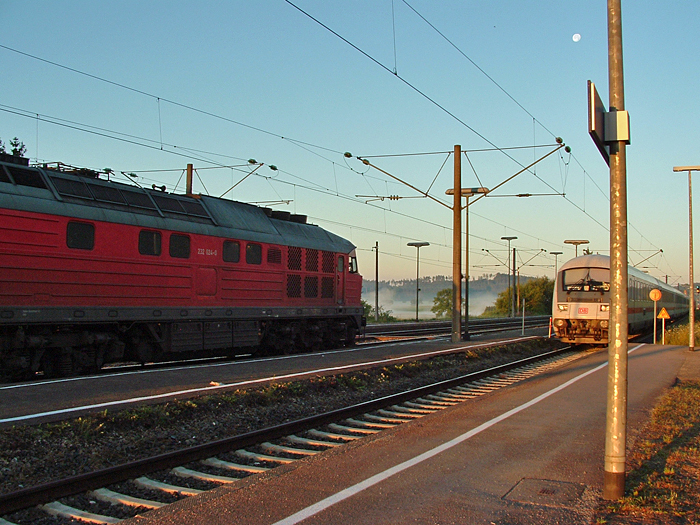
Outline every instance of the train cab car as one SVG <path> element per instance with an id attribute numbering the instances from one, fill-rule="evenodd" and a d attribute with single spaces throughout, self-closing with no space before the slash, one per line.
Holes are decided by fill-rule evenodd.
<path id="1" fill-rule="evenodd" d="M 109 362 L 129 360 L 138 362 L 227 353 L 244 347 L 255 353 L 270 354 L 317 350 L 352 344 L 362 324 L 361 285 L 353 244 L 318 226 L 307 223 L 306 217 L 205 195 L 182 195 L 105 180 L 103 173 L 60 167 L 30 167 L 26 159 L 4 157 L 0 163 L 0 375 L 25 375 L 40 371 L 51 377 L 94 371 Z"/>
<path id="2" fill-rule="evenodd" d="M 610 260 L 608 256 L 600 255 L 586 255 L 572 259 L 564 264 L 558 271 L 554 288 L 552 311 L 552 325 L 557 337 L 563 341 L 576 344 L 583 343 L 604 345 L 608 343 L 610 296 Z M 649 292 L 656 288 L 662 292 L 662 298 L 657 305 L 658 310 L 665 307 L 671 318 L 681 317 L 688 314 L 688 299 L 685 294 L 634 268 L 628 267 L 628 331 L 631 336 L 653 328 L 654 324 L 654 303 L 649 297 Z"/>

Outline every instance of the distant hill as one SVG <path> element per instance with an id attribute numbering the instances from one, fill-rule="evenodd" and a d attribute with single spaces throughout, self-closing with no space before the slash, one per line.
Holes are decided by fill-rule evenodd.
<path id="1" fill-rule="evenodd" d="M 415 318 L 416 282 L 415 278 L 410 280 L 379 281 L 379 305 L 385 310 L 391 310 L 394 316 L 401 318 Z M 494 305 L 498 294 L 508 288 L 508 274 L 497 273 L 470 280 L 469 289 L 469 315 L 476 316 L 482 314 L 485 308 Z M 433 300 L 437 293 L 445 288 L 452 289 L 452 277 L 442 276 L 420 278 L 419 318 L 434 318 L 430 309 L 433 305 Z M 375 302 L 375 280 L 363 280 L 362 299 L 373 306 Z M 520 281 L 521 285 L 532 278 L 521 276 Z"/>

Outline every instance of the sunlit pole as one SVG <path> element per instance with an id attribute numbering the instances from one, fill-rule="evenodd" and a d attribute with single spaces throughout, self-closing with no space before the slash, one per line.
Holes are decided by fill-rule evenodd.
<path id="1" fill-rule="evenodd" d="M 514 315 L 513 298 L 512 292 L 514 295 L 514 288 L 515 284 L 513 281 L 513 288 L 511 292 L 511 265 L 510 261 L 511 253 L 511 241 L 517 239 L 517 236 L 504 236 L 500 239 L 508 241 L 508 254 L 507 258 L 508 264 L 508 288 L 510 301 L 511 317 L 515 316 Z"/>
<path id="2" fill-rule="evenodd" d="M 465 327 L 462 336 L 462 340 L 470 340 L 469 329 L 469 198 L 478 194 L 486 194 L 489 192 L 488 188 L 482 187 L 475 187 L 473 188 L 461 188 L 461 196 L 466 197 L 465 213 L 466 217 L 465 226 L 465 295 L 464 303 L 465 317 Z M 446 190 L 446 195 L 454 195 L 454 188 Z M 460 286 L 460 298 L 461 296 L 461 284 Z"/>
<path id="3" fill-rule="evenodd" d="M 416 276 L 417 274 L 416 283 L 416 321 L 419 322 L 419 294 L 420 290 L 419 285 L 419 251 L 421 247 L 429 246 L 429 242 L 413 242 L 406 244 L 409 246 L 416 247 L 417 251 Z"/>
<path id="4" fill-rule="evenodd" d="M 688 172 L 689 204 L 689 350 L 694 352 L 695 332 L 694 328 L 695 322 L 695 296 L 694 273 L 693 244 L 692 200 L 692 182 L 691 173 L 694 171 L 700 171 L 700 166 L 681 166 L 672 168 L 674 172 Z"/>
<path id="5" fill-rule="evenodd" d="M 451 343 L 457 343 L 461 341 L 461 196 L 459 190 L 461 190 L 461 145 L 454 145 L 454 173 L 453 196 L 453 256 L 452 313 Z"/>
<path id="6" fill-rule="evenodd" d="M 616 500 L 624 496 L 625 489 L 628 371 L 628 250 L 627 220 L 626 141 L 615 135 L 606 141 L 609 147 L 610 188 L 610 323 L 608 355 L 607 405 L 603 499 Z M 625 110 L 623 72 L 621 0 L 608 0 L 609 111 L 612 116 Z"/>

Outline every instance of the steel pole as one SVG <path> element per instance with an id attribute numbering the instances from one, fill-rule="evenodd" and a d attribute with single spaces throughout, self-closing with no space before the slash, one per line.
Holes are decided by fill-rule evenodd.
<path id="1" fill-rule="evenodd" d="M 453 207 L 453 275 L 452 296 L 453 300 L 451 340 L 455 344 L 461 341 L 461 145 L 454 145 L 454 184 Z"/>
<path id="2" fill-rule="evenodd" d="M 375 303 L 375 321 L 379 323 L 379 291 L 378 293 L 379 285 L 379 271 L 378 267 L 379 265 L 378 240 L 375 243 Z"/>
<path id="3" fill-rule="evenodd" d="M 511 308 L 511 317 L 515 318 L 517 306 L 516 289 L 516 249 L 517 248 L 513 247 L 512 252 L 512 285 Z"/>
<path id="4" fill-rule="evenodd" d="M 416 269 L 417 267 L 416 292 L 416 322 L 420 321 L 419 320 L 419 290 L 420 292 L 419 283 L 419 254 L 420 246 L 416 246 L 417 250 L 417 262 Z"/>
<path id="5" fill-rule="evenodd" d="M 626 177 L 626 142 L 618 140 L 610 143 L 610 275 L 611 287 L 609 354 L 607 389 L 607 408 L 603 499 L 616 500 L 624 496 L 625 482 L 627 405 L 628 299 L 627 291 L 628 275 Z M 621 0 L 608 0 L 608 44 L 609 66 L 609 108 L 611 112 L 624 110 L 624 90 L 622 44 Z"/>

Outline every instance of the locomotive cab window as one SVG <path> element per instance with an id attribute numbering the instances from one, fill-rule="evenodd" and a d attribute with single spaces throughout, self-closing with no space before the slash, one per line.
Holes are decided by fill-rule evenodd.
<path id="1" fill-rule="evenodd" d="M 345 260 L 344 256 L 339 256 L 338 259 L 337 270 L 339 273 L 343 273 L 345 270 Z"/>
<path id="2" fill-rule="evenodd" d="M 224 241 L 223 246 L 223 260 L 226 262 L 238 263 L 240 259 L 240 243 L 235 241 Z"/>
<path id="3" fill-rule="evenodd" d="M 161 233 L 156 231 L 146 230 L 142 230 L 139 235 L 139 254 L 146 255 L 159 256 L 161 253 Z"/>
<path id="4" fill-rule="evenodd" d="M 92 250 L 94 246 L 95 229 L 94 225 L 90 223 L 76 222 L 70 221 L 67 226 L 67 234 L 66 241 L 68 247 L 73 249 Z"/>
<path id="5" fill-rule="evenodd" d="M 183 258 L 185 259 L 190 257 L 190 240 L 189 236 L 177 234 L 172 234 L 170 237 L 169 252 L 171 257 L 176 258 Z"/>
<path id="6" fill-rule="evenodd" d="M 349 259 L 349 272 L 353 274 L 355 274 L 359 273 L 357 261 L 356 257 L 352 256 Z"/>
<path id="7" fill-rule="evenodd" d="M 609 291 L 610 287 L 610 273 L 608 269 L 598 268 L 574 268 L 563 271 L 563 277 L 562 281 L 563 291 L 595 291 L 600 292 Z"/>
<path id="8" fill-rule="evenodd" d="M 253 243 L 248 243 L 246 246 L 246 263 L 251 264 L 260 265 L 262 262 L 262 245 Z"/>

